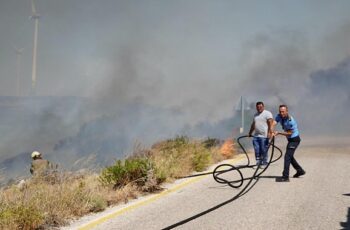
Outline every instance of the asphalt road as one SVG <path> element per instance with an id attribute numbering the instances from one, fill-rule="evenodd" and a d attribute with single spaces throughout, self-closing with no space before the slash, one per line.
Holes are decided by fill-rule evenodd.
<path id="1" fill-rule="evenodd" d="M 275 163 L 268 168 L 261 178 L 253 181 L 254 185 L 248 192 L 236 200 L 191 221 L 175 228 L 176 229 L 276 229 L 280 230 L 287 229 L 350 229 L 350 148 L 344 144 L 329 144 L 325 142 L 321 145 L 305 141 L 297 148 L 296 158 L 306 171 L 306 175 L 300 178 L 291 178 L 289 182 L 279 182 L 275 179 L 281 175 L 283 164 L 283 159 Z M 92 228 L 85 229 L 126 229 L 162 229 L 202 212 L 230 199 L 241 190 L 217 184 L 210 175 L 200 178 L 192 179 L 185 185 L 149 201 L 126 210 L 105 219 L 94 220 L 98 225 Z M 245 176 L 250 176 L 255 171 L 246 168 L 243 172 Z M 279 145 L 284 150 L 285 142 Z M 295 173 L 291 166 L 291 176 Z M 80 228 L 76 224 L 73 229 Z M 178 180 L 178 184 L 185 183 Z M 83 228 L 83 223 L 79 223 Z"/>

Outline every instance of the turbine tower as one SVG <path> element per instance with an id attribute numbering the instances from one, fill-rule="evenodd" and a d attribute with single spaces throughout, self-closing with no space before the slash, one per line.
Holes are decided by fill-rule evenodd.
<path id="1" fill-rule="evenodd" d="M 15 46 L 12 47 L 15 49 L 16 55 L 16 78 L 17 76 L 16 83 L 16 94 L 17 96 L 21 96 L 20 87 L 20 75 L 21 59 L 23 52 L 24 49 L 22 48 L 18 48 Z"/>
<path id="2" fill-rule="evenodd" d="M 240 102 L 241 106 L 241 122 L 240 133 L 241 135 L 244 131 L 244 113 L 245 107 L 244 103 L 243 96 L 241 96 L 241 104 Z"/>
<path id="3" fill-rule="evenodd" d="M 31 0 L 32 12 L 31 19 L 34 20 L 35 25 L 34 34 L 33 52 L 32 63 L 32 80 L 31 93 L 32 95 L 36 95 L 36 90 L 37 72 L 37 48 L 38 36 L 38 32 L 39 20 L 40 16 L 36 11 L 34 0 Z"/>
<path id="4" fill-rule="evenodd" d="M 244 133 L 245 123 L 245 115 L 246 117 L 245 112 L 251 109 L 250 108 L 248 105 L 248 102 L 245 97 L 242 96 L 241 95 L 240 100 L 236 107 L 236 110 L 241 112 L 241 125 L 239 130 L 240 134 Z"/>

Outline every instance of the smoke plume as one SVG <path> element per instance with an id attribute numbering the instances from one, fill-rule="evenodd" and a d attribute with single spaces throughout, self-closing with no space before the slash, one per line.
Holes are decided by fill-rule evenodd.
<path id="1" fill-rule="evenodd" d="M 240 124 L 240 112 L 236 110 L 241 95 L 249 101 L 250 109 L 246 111 L 246 127 L 250 123 L 256 101 L 264 101 L 267 109 L 275 113 L 280 103 L 289 105 L 291 113 L 299 123 L 302 134 L 324 133 L 330 135 L 337 133 L 348 134 L 349 122 L 345 115 L 349 113 L 349 88 L 350 24 L 346 19 L 348 11 L 340 23 L 328 20 L 311 6 L 311 13 L 328 23 L 324 34 L 312 25 L 322 23 L 318 21 L 309 21 L 309 17 L 296 20 L 291 8 L 283 11 L 293 19 L 268 17 L 263 9 L 285 9 L 279 4 L 258 3 L 260 7 L 251 7 L 251 3 L 219 1 L 96 1 L 89 0 L 83 1 L 38 1 L 37 11 L 42 15 L 39 26 L 38 75 L 37 96 L 29 96 L 33 23 L 27 20 L 31 10 L 29 2 L 9 1 L 2 3 L 0 10 L 0 49 L 2 54 L 0 58 L 1 71 L 0 98 L 0 170 L 5 177 L 28 176 L 31 151 L 37 150 L 43 153 L 43 157 L 56 162 L 64 169 L 88 167 L 83 161 L 100 166 L 110 163 L 112 159 L 122 158 L 131 152 L 134 144 L 138 142 L 147 146 L 159 140 L 180 135 L 227 138 L 237 135 Z M 13 41 L 24 47 L 20 96 L 14 94 L 16 58 L 9 44 Z"/>

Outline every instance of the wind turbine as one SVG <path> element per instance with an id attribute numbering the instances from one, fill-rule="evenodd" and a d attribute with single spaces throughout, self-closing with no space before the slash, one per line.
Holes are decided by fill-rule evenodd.
<path id="1" fill-rule="evenodd" d="M 23 53 L 24 48 L 18 48 L 15 46 L 12 47 L 15 49 L 16 55 L 16 73 L 17 77 L 16 82 L 16 94 L 17 96 L 21 96 L 20 89 L 20 73 L 21 61 L 21 57 Z"/>
<path id="2" fill-rule="evenodd" d="M 36 11 L 34 0 L 31 0 L 32 12 L 31 19 L 34 20 L 35 25 L 34 34 L 33 54 L 32 61 L 32 84 L 31 91 L 32 95 L 34 95 L 36 94 L 36 90 L 37 66 L 37 48 L 38 36 L 38 32 L 39 20 L 40 16 Z"/>

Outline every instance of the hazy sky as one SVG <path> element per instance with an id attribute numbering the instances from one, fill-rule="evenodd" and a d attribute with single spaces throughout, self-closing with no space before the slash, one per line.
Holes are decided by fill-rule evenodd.
<path id="1" fill-rule="evenodd" d="M 240 95 L 244 95 L 253 101 L 257 99 L 276 101 L 272 98 L 283 98 L 281 91 L 287 90 L 288 97 L 295 92 L 294 85 L 301 92 L 311 73 L 320 69 L 326 69 L 336 65 L 349 55 L 350 1 L 294 1 L 225 1 L 187 0 L 167 1 L 69 0 L 36 0 L 36 9 L 41 16 L 39 28 L 37 95 L 47 95 L 101 97 L 126 102 L 138 100 L 146 104 L 169 108 L 180 108 L 188 113 L 189 119 L 208 119 L 217 120 L 229 116 Z M 28 19 L 31 14 L 30 0 L 0 0 L 0 95 L 16 95 L 16 56 L 12 45 L 25 49 L 22 58 L 20 87 L 22 95 L 28 95 L 30 87 L 34 22 Z M 268 82 L 269 87 L 261 86 L 261 82 Z M 286 72 L 289 79 L 282 79 Z"/>

